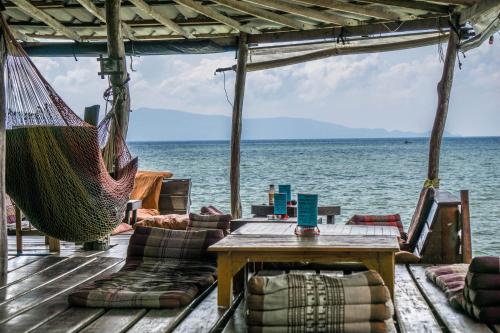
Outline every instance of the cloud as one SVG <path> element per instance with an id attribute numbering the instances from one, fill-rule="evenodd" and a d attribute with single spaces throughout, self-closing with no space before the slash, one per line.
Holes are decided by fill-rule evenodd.
<path id="1" fill-rule="evenodd" d="M 432 125 L 437 101 L 436 86 L 441 74 L 443 64 L 440 62 L 436 46 L 377 54 L 336 57 L 271 70 L 248 73 L 245 93 L 244 116 L 251 117 L 290 116 L 311 118 L 354 127 L 377 127 L 413 131 L 428 131 Z M 232 66 L 236 62 L 232 53 L 203 55 L 157 56 L 134 58 L 130 84 L 133 108 L 144 107 L 174 109 L 198 113 L 231 115 L 232 110 L 226 99 L 226 93 L 231 102 L 233 98 L 235 73 L 230 71 L 214 76 L 215 68 Z M 456 70 L 450 105 L 447 129 L 452 132 L 473 135 L 500 135 L 500 130 L 491 124 L 500 123 L 500 115 L 497 111 L 500 100 L 500 48 L 498 44 L 491 46 L 486 44 L 462 57 L 463 70 Z M 81 58 L 77 63 L 71 58 L 50 59 L 43 58 L 34 60 L 49 81 L 69 104 L 76 110 L 82 110 L 84 106 L 102 102 L 102 93 L 107 86 L 107 80 L 102 80 L 97 76 L 98 64 L 93 58 Z"/>

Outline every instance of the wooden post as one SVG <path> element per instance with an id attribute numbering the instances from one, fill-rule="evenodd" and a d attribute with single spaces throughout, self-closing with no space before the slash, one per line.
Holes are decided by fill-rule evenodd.
<path id="1" fill-rule="evenodd" d="M 461 208 L 461 244 L 462 262 L 469 264 L 472 259 L 472 248 L 471 231 L 470 222 L 469 199 L 469 194 L 468 190 L 460 190 Z"/>
<path id="2" fill-rule="evenodd" d="M 232 119 L 231 148 L 230 182 L 231 188 L 231 213 L 234 218 L 240 218 L 242 214 L 242 210 L 240 196 L 240 149 L 242 122 L 242 114 L 246 77 L 246 67 L 248 54 L 247 35 L 244 33 L 240 33 L 238 52 L 238 58 L 236 72 L 235 90 Z"/>
<path id="3" fill-rule="evenodd" d="M 6 131 L 5 94 L 5 84 L 4 80 L 5 62 L 5 47 L 6 49 L 4 31 L 0 31 L 0 285 L 4 285 L 6 282 L 7 273 L 8 253 L 7 222 L 5 199 L 6 199 L 5 184 L 5 162 L 6 146 L 5 144 L 6 136 L 5 129 Z M 0 12 L 0 16 L 4 14 Z"/>
<path id="4" fill-rule="evenodd" d="M 16 226 L 16 246 L 17 254 L 22 254 L 23 250 L 22 251 L 23 246 L 22 241 L 22 218 L 20 209 L 16 206 L 15 208 Z"/>
<path id="5" fill-rule="evenodd" d="M 112 148 L 114 164 L 114 177 L 118 177 L 117 171 L 116 155 L 121 149 L 120 145 L 124 142 L 118 138 L 121 136 L 125 141 L 127 135 L 130 106 L 130 99 L 128 81 L 128 75 L 126 65 L 126 58 L 120 13 L 121 0 L 105 0 L 106 14 L 107 42 L 108 53 L 108 57 L 118 62 L 118 72 L 111 74 L 110 79 L 113 95 L 113 104 L 116 117 L 116 122 L 112 122 L 110 130 Z M 116 132 L 117 128 L 120 129 L 120 133 Z"/>
<path id="6" fill-rule="evenodd" d="M 439 165 L 440 149 L 446 121 L 448 111 L 450 94 L 453 80 L 455 63 L 456 63 L 459 41 L 459 37 L 455 30 L 451 28 L 450 32 L 445 61 L 443 70 L 442 77 L 437 87 L 438 95 L 438 103 L 433 128 L 431 134 L 429 150 L 428 173 L 427 177 L 430 184 L 434 187 L 439 187 Z"/>

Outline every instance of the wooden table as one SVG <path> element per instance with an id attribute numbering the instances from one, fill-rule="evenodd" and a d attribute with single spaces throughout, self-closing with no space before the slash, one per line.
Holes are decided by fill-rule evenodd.
<path id="1" fill-rule="evenodd" d="M 394 289 L 395 252 L 399 251 L 398 232 L 397 228 L 381 226 L 318 225 L 322 234 L 317 237 L 297 237 L 293 233 L 296 224 L 278 222 L 273 224 L 269 223 L 261 224 L 257 223 L 247 224 L 222 240 L 209 247 L 209 251 L 217 253 L 218 285 L 218 306 L 223 307 L 229 307 L 232 302 L 233 277 L 241 271 L 248 262 L 308 262 L 321 263 L 344 262 L 361 262 L 371 269 L 378 271 L 388 287 L 393 297 Z"/>

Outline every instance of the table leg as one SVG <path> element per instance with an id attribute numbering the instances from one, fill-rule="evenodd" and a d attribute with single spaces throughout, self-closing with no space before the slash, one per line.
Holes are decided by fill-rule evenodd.
<path id="1" fill-rule="evenodd" d="M 217 280 L 218 296 L 218 306 L 221 307 L 228 308 L 231 306 L 233 299 L 233 282 L 231 256 L 230 254 L 218 253 L 217 266 L 217 274 L 218 282 Z"/>
<path id="2" fill-rule="evenodd" d="M 137 221 L 137 209 L 134 209 L 132 213 L 132 221 L 131 225 L 134 225 Z"/>
<path id="3" fill-rule="evenodd" d="M 384 281 L 389 290 L 391 294 L 392 299 L 394 300 L 394 294 L 395 272 L 395 258 L 394 253 L 379 253 L 379 273 Z"/>
<path id="4" fill-rule="evenodd" d="M 128 224 L 130 224 L 130 210 L 127 208 L 126 210 L 124 222 Z"/>

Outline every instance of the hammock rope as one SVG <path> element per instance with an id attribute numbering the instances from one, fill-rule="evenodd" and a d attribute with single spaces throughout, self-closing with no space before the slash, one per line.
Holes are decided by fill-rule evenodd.
<path id="1" fill-rule="evenodd" d="M 13 36 L 4 18 L 0 13 L 0 63 L 5 69 L 6 115 L 6 191 L 34 226 L 43 233 L 61 240 L 84 242 L 95 240 L 105 236 L 122 221 L 137 169 L 137 158 L 133 159 L 120 133 L 113 108 L 97 127 L 89 125 L 74 113 L 44 78 Z M 102 151 L 108 146 L 110 141 L 114 158 L 113 172 L 115 179 L 111 177 L 103 160 Z"/>

